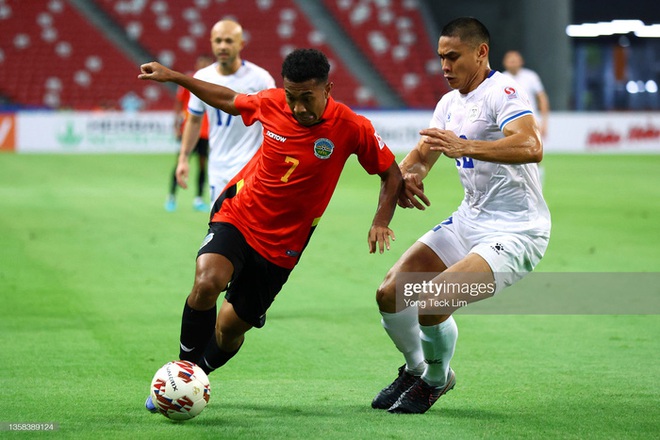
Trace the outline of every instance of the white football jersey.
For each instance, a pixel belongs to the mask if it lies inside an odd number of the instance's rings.
[[[209,149],[208,174],[212,200],[216,197],[226,185],[244,166],[254,155],[262,143],[262,125],[258,122],[248,127],[243,122],[241,117],[228,114],[205,103],[191,93],[187,111],[196,115],[203,115],[206,111],[209,124]],[[233,75],[221,75],[218,71],[218,66],[217,62],[196,72],[194,77],[204,81],[224,86],[240,93],[253,93],[270,88],[275,88],[275,82],[272,76],[264,69],[250,62],[243,60],[241,67]]]
[[[455,159],[465,196],[455,215],[477,230],[519,232],[527,232],[539,235],[548,235],[550,228],[550,213],[543,197],[537,163],[507,164],[482,161],[466,157]],[[444,95],[436,106],[430,126],[452,131],[460,137],[467,139],[493,141],[504,137],[503,128],[509,122],[532,113],[528,99],[519,93],[517,83],[498,72],[492,71],[489,77],[474,90],[466,95],[454,90]]]
[[[528,96],[534,115],[538,118],[540,117],[537,102],[536,95],[544,91],[544,88],[540,78],[537,73],[529,69],[523,67],[514,75],[506,71],[502,72],[504,75],[514,79]]]

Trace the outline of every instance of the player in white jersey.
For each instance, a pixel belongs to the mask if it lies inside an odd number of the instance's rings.
[[[209,121],[209,147],[208,174],[210,189],[210,199],[212,203],[222,191],[230,179],[234,177],[253,156],[260,146],[263,138],[261,123],[246,127],[242,120],[210,106],[192,94],[188,104],[189,117],[182,136],[181,149],[176,173],[179,184],[186,189],[189,172],[189,157],[199,137],[202,118],[205,112]],[[221,20],[214,25],[211,31],[211,46],[217,61],[213,64],[196,72],[194,76],[204,81],[228,87],[240,93],[250,93],[275,87],[275,80],[266,70],[250,62],[241,59],[240,53],[244,46],[241,25],[232,20]]]
[[[548,98],[541,80],[538,74],[532,70],[524,67],[524,60],[522,56],[518,51],[511,50],[506,52],[503,58],[504,74],[514,79],[522,88],[529,97],[535,117],[536,116],[540,131],[543,138],[547,134],[547,130],[550,107]]]
[[[464,199],[456,211],[413,244],[390,270],[376,294],[384,328],[405,360],[397,378],[373,399],[372,407],[395,413],[425,413],[441,395],[454,388],[457,379],[449,364],[454,353],[458,332],[452,313],[462,306],[491,296],[529,273],[541,259],[547,247],[550,231],[550,214],[542,194],[537,166],[542,157],[542,140],[528,99],[517,90],[517,83],[490,68],[488,57],[490,36],[484,25],[474,18],[464,17],[452,21],[443,28],[438,45],[444,75],[453,90],[442,97],[433,114],[430,128],[422,130],[420,141],[400,164],[405,184],[398,203],[401,207],[423,209],[430,204],[422,182],[442,154],[455,161],[465,194]]]

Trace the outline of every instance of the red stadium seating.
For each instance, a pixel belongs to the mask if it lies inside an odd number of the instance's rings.
[[[209,32],[214,23],[223,18],[231,17],[242,23],[247,44],[241,56],[267,69],[281,86],[280,72],[282,59],[294,48],[305,47],[316,47],[327,54],[332,66],[331,79],[335,84],[332,95],[338,100],[354,107],[373,107],[377,102],[368,88],[361,86],[335,53],[324,41],[324,36],[314,30],[304,14],[300,11],[292,0],[195,0],[191,1],[165,0],[97,0],[97,4],[126,29],[128,34],[165,64],[181,71],[189,71],[194,65],[195,59],[200,53],[210,53]]]
[[[136,80],[137,65],[65,0],[0,0],[0,24],[3,28],[0,43],[0,93],[18,104],[41,107],[86,109],[99,108],[117,108],[123,96],[133,92],[143,103],[145,109],[171,109],[173,100],[172,93],[162,85]],[[128,35],[160,61],[182,71],[190,71],[198,54],[210,52],[209,35],[211,26],[222,17],[233,17],[243,24],[247,43],[243,57],[267,69],[281,86],[280,69],[282,58],[296,47],[315,47],[324,51],[332,62],[331,80],[335,82],[333,97],[353,107],[375,107],[377,102],[368,86],[359,82],[325,40],[326,36],[315,30],[293,0],[95,0],[96,5],[127,31]],[[431,108],[448,88],[439,74],[438,61],[426,36],[415,0],[324,0],[330,10],[382,75],[411,107]]]
[[[93,26],[87,23],[77,10],[64,0],[3,0],[0,4],[0,25],[3,33],[0,42],[0,92],[16,104],[39,107],[87,109],[106,108],[117,108],[122,97],[132,92],[144,101],[144,108],[171,108],[172,97],[170,92],[162,85],[137,81],[137,65],[122,53]]]
[[[387,81],[400,95],[409,107],[433,108],[441,96],[448,91],[448,87],[441,73],[441,66],[434,47],[429,42],[416,0],[324,0],[324,3],[342,25],[345,30]]]

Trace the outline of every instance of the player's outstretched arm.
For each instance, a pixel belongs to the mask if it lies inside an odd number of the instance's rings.
[[[137,77],[142,80],[151,80],[161,82],[171,82],[179,85],[187,89],[209,105],[218,108],[226,113],[237,115],[239,114],[234,104],[234,100],[238,93],[231,89],[203,81],[167,68],[156,62],[152,62],[141,65],[141,74]]]
[[[394,232],[389,228],[389,224],[393,217],[397,202],[403,183],[401,173],[397,162],[393,161],[390,167],[384,172],[379,174],[381,181],[381,186],[378,205],[368,236],[369,249],[370,253],[375,253],[377,249],[382,254],[385,249],[390,250],[390,239],[395,240]]]

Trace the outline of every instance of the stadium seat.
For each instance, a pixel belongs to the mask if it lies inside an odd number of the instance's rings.
[[[418,6],[417,0],[323,0],[326,6],[345,30],[383,77],[400,95],[409,107],[433,108],[441,96],[448,91],[448,87],[441,75],[441,67],[428,38]]]
[[[1,0],[0,19],[4,37],[0,43],[0,94],[21,105],[40,107],[86,109],[117,108],[123,97],[134,94],[141,100],[145,109],[170,109],[173,101],[171,90],[163,86],[136,80],[137,66],[66,0]],[[232,17],[244,24],[247,45],[242,57],[267,68],[281,86],[280,70],[282,59],[296,47],[315,47],[325,51],[331,62],[331,79],[335,84],[333,97],[353,107],[373,108],[378,102],[368,84],[361,84],[326,41],[326,36],[314,28],[293,0],[195,0],[191,2],[168,0],[96,0],[95,4],[109,17],[125,30],[127,35],[161,62],[182,71],[190,71],[198,54],[210,52],[208,37],[212,25],[221,18]],[[412,7],[414,0],[400,2],[378,1],[325,0],[338,19],[392,86],[412,107],[431,107],[445,89],[443,81],[431,81],[429,73],[438,73],[437,61],[426,55],[433,53],[422,34],[419,13]],[[392,40],[392,23],[396,28],[396,41]]]
[[[3,0],[0,4],[0,24],[2,28],[3,38],[0,43],[0,92],[16,104],[33,107],[66,108],[79,109],[116,108],[122,96],[132,92],[144,99],[145,108],[171,108],[172,95],[164,86],[149,84],[137,80],[137,66],[80,15],[76,9],[64,0]]]
[[[336,84],[332,94],[336,99],[354,107],[373,107],[377,102],[368,86],[362,85],[355,79],[348,69],[325,41],[325,36],[315,30],[293,0],[225,0],[221,1],[197,0],[190,2],[159,0],[98,0],[97,4],[126,30],[127,34],[157,57],[160,62],[181,71],[190,71],[198,54],[210,52],[209,33],[213,24],[222,18],[231,17],[243,24],[247,44],[241,56],[267,69],[275,79],[277,84],[281,85],[280,71],[283,58],[295,48],[306,47],[318,48],[326,53],[331,63],[331,80]]]

